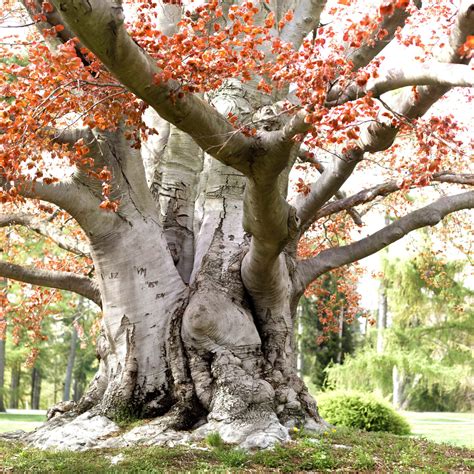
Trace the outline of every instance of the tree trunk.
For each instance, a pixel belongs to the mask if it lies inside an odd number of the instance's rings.
[[[384,342],[385,330],[387,327],[387,311],[388,307],[387,302],[387,298],[385,284],[382,280],[379,292],[379,303],[377,323],[377,342],[376,346],[377,350],[377,354],[383,354],[384,350]]]
[[[40,406],[41,380],[42,380],[41,373],[40,369],[34,366],[32,370],[31,383],[31,409],[38,410]]]
[[[242,283],[241,262],[249,247],[249,237],[241,226],[243,182],[241,174],[214,161],[205,182],[203,211],[189,286],[181,279],[186,267],[177,270],[157,218],[133,210],[110,230],[90,236],[95,269],[100,285],[104,318],[97,346],[99,369],[88,390],[76,405],[58,406],[50,411],[50,417],[70,409],[70,414],[90,413],[114,419],[159,418],[153,425],[163,432],[183,430],[202,425],[197,431],[201,437],[210,432],[218,432],[225,441],[248,447],[265,447],[288,439],[288,429],[295,426],[321,431],[326,426],[318,415],[316,404],[297,374],[294,333],[297,296],[293,295],[286,258],[278,259],[283,276],[276,294],[268,293],[263,307],[255,307]]]
[[[73,389],[73,394],[72,398],[74,402],[78,402],[81,398],[83,395],[84,390],[82,382],[76,377],[74,378]]]
[[[63,401],[66,401],[70,399],[70,395],[71,387],[74,365],[76,355],[78,336],[77,329],[73,326],[72,327],[70,346],[70,349],[68,357],[68,361],[66,369],[65,381],[64,384]]]
[[[344,324],[344,308],[341,308],[339,313],[338,324],[339,322],[338,329],[338,343],[337,364],[341,364],[343,360],[343,346]]]
[[[297,324],[297,372],[299,377],[303,377],[305,368],[304,365],[303,342],[303,309],[302,305],[298,305],[297,312],[297,319],[298,323]]]
[[[6,357],[6,342],[7,322],[3,314],[3,311],[0,310],[0,412],[5,412],[6,410],[4,399],[5,393],[5,379]],[[6,303],[7,280],[3,278],[0,278],[0,304]]]
[[[0,338],[0,412],[5,412],[6,408],[4,402],[4,393],[5,385],[4,381],[5,369],[5,358],[6,340]]]
[[[20,382],[21,374],[21,367],[20,362],[16,362],[12,365],[11,372],[10,397],[9,409],[17,409],[19,405]]]
[[[392,402],[395,408],[400,409],[402,405],[403,399],[403,395],[405,380],[405,378],[402,370],[401,372],[396,365],[394,365],[392,371],[393,393],[392,398]]]

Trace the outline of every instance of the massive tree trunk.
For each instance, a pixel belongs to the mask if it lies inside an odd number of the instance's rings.
[[[161,430],[174,431],[204,424],[199,431],[201,437],[208,432],[219,432],[224,440],[251,447],[263,447],[288,438],[288,428],[296,426],[319,430],[325,425],[317,413],[316,404],[297,375],[293,333],[297,300],[301,292],[300,280],[296,278],[294,256],[282,253],[273,266],[281,276],[267,283],[267,275],[252,274],[246,287],[241,272],[243,258],[251,253],[250,236],[242,227],[245,199],[245,177],[235,170],[206,157],[206,172],[184,192],[180,175],[171,173],[175,163],[185,162],[189,147],[177,146],[186,137],[176,138],[174,159],[168,158],[155,186],[154,200],[146,185],[144,173],[137,173],[138,163],[129,168],[130,161],[138,155],[116,133],[107,136],[107,145],[114,148],[109,163],[121,192],[121,205],[118,213],[106,214],[97,207],[96,201],[90,209],[84,209],[84,200],[68,203],[68,209],[88,234],[103,310],[102,330],[97,345],[100,367],[88,390],[77,404],[60,404],[49,412],[51,417],[66,411],[64,419],[86,412],[88,416],[104,416],[117,421],[131,418],[158,418]],[[201,209],[198,222],[184,212],[191,204]],[[190,244],[183,244],[183,226],[196,233]],[[170,203],[170,189],[175,190],[177,179],[181,187],[180,199]],[[80,183],[88,183],[80,172],[75,179]],[[43,442],[41,430],[31,438]],[[198,194],[192,187],[201,189],[199,200],[194,204]],[[255,288],[253,298],[246,288]],[[256,264],[250,260],[246,268]],[[259,287],[261,280],[268,286]]]
[[[93,254],[103,297],[104,320],[97,350],[100,361],[100,368],[88,391],[72,411],[77,414],[88,410],[119,421],[127,417],[150,418],[169,414],[164,420],[168,429],[188,429],[207,420],[207,425],[201,432],[219,432],[225,441],[261,447],[287,439],[287,427],[297,426],[318,429],[323,427],[314,402],[297,374],[293,349],[293,330],[294,310],[288,307],[288,294],[282,302],[278,301],[267,313],[272,322],[285,317],[288,326],[270,326],[258,318],[240,277],[240,263],[248,248],[248,238],[242,230],[237,217],[242,210],[242,200],[228,195],[206,200],[205,220],[211,220],[214,233],[202,258],[200,267],[190,288],[186,288],[180,279],[167,251],[160,246],[161,232],[154,221],[138,216],[120,225],[114,234],[92,241]],[[289,276],[285,284],[292,288]]]

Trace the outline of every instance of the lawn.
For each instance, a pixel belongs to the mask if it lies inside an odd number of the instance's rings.
[[[42,415],[34,414],[22,414],[0,413],[0,433],[19,430],[30,431],[41,425],[46,419],[46,416]]]
[[[474,448],[474,415],[469,413],[417,412],[402,412],[409,422],[412,428],[413,435],[419,437],[424,437],[429,440],[440,443],[447,443],[459,446]],[[0,433],[4,432],[20,430],[31,431],[41,424],[47,418],[43,415],[31,414],[6,414],[0,413]]]
[[[411,425],[413,435],[426,437],[428,439],[440,443],[448,443],[459,446],[464,446],[474,448],[474,414],[470,413],[427,412],[402,412]]]
[[[436,444],[425,440],[380,433],[370,433],[338,427],[318,437],[293,433],[295,439],[290,443],[270,450],[247,452],[224,445],[216,436],[210,437],[198,447],[177,447],[173,448],[143,447],[75,452],[64,452],[42,451],[25,447],[18,443],[0,442],[0,465],[6,472],[17,473],[31,472],[42,473],[128,473],[203,472],[212,473],[243,472],[392,472],[403,473],[414,472],[425,473],[470,472],[474,469],[474,451],[444,444]]]

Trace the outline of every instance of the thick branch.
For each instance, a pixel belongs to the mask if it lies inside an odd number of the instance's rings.
[[[284,42],[291,43],[296,50],[300,47],[303,41],[309,33],[317,28],[319,24],[321,14],[326,6],[327,0],[301,0],[295,10],[293,19],[285,25],[281,32],[280,37]]]
[[[71,180],[67,179],[56,183],[48,184],[41,182],[24,179],[13,181],[9,180],[7,181],[0,173],[0,187],[3,187],[7,191],[11,189],[13,185],[18,193],[18,194],[26,198],[37,199],[43,200],[57,205],[60,207],[64,207],[65,203],[79,198],[79,196],[75,195],[76,191]]]
[[[304,232],[314,220],[316,213],[328,200],[332,198],[344,183],[348,179],[363,156],[363,152],[358,149],[354,149],[346,153],[343,157],[334,159],[329,167],[326,168],[318,180],[310,186],[310,191],[308,195],[299,197],[296,202],[297,214],[301,222],[301,232]]]
[[[245,231],[252,235],[250,248],[242,263],[241,272],[245,287],[254,298],[261,299],[261,295],[269,290],[280,292],[286,265],[279,256],[288,242],[296,237],[299,225],[299,220],[294,209],[282,195],[278,178],[281,173],[296,154],[299,144],[279,140],[279,132],[268,132],[264,137],[268,139],[268,154],[258,159],[253,168],[253,176],[247,180],[244,198],[244,209],[243,224]]]
[[[325,172],[312,188],[310,193],[305,199],[301,198],[298,207],[298,215],[302,221],[302,231],[306,229],[314,219],[322,205],[335,193],[352,172],[356,165],[349,167],[344,160],[338,160],[335,165],[337,170]],[[410,91],[395,95],[386,98],[389,107],[397,113],[410,119],[422,116],[436,101],[446,93],[449,87],[435,85],[437,86],[422,86],[417,88],[417,97]],[[465,38],[474,31],[474,6],[469,2],[463,1],[450,37],[450,44],[444,48],[438,57],[442,62],[451,63],[466,63],[467,59],[459,55],[459,47],[465,42]],[[376,122],[362,128],[356,148],[352,150],[351,154],[358,155],[358,162],[362,159],[364,153],[383,151],[391,146],[398,132],[398,128],[381,122]],[[300,114],[293,119],[293,131],[305,125]]]
[[[41,235],[50,239],[61,248],[77,255],[88,256],[89,252],[88,246],[61,233],[54,225],[47,221],[40,219],[35,216],[27,214],[18,213],[16,214],[10,214],[0,215],[0,227],[19,225],[25,226]]]
[[[315,220],[344,210],[348,211],[355,206],[367,203],[372,201],[378,197],[384,197],[400,190],[399,184],[395,181],[389,181],[379,185],[363,190],[355,194],[327,204],[321,208],[319,212],[315,215]],[[467,185],[474,185],[474,174],[457,174],[446,172],[433,174],[432,182],[449,183]]]
[[[315,257],[307,260],[301,261],[298,266],[299,278],[304,288],[321,275],[331,270],[359,260],[373,254],[405,236],[412,231],[427,226],[435,226],[447,215],[458,210],[474,208],[474,190],[465,193],[452,196],[444,197],[427,206],[412,212],[394,222],[390,225],[367,237],[351,244],[326,250]]]
[[[43,0],[20,0],[23,6],[33,20],[39,12],[40,13],[45,16],[45,21],[36,21],[33,23],[42,35],[46,43],[53,52],[58,46],[71,40],[75,36],[69,28],[63,24],[61,16],[55,11],[45,13],[42,7]],[[90,63],[81,51],[83,47],[76,39],[74,44],[77,56],[82,60],[83,64],[87,65]],[[54,35],[48,34],[50,30],[58,25],[62,25],[63,29]]]
[[[404,64],[400,67],[394,67],[384,71],[380,71],[378,78],[371,78],[364,87],[360,87],[354,82],[342,91],[338,91],[335,87],[328,95],[327,100],[332,105],[338,105],[348,101],[356,99],[365,95],[370,92],[373,97],[378,97],[387,92],[408,86],[424,85],[450,87],[474,87],[474,72],[471,67],[467,65],[443,63],[432,62],[428,63],[417,63],[413,62]]]
[[[409,119],[418,118],[425,114],[434,103],[438,100],[449,90],[450,86],[438,85],[426,85],[416,87],[416,95],[409,89],[404,89],[400,94],[386,94],[383,101],[390,110]],[[469,63],[469,59],[460,55],[459,48],[466,40],[467,36],[474,34],[474,2],[463,0],[461,4],[449,38],[449,43],[439,53],[435,59],[442,63],[465,64]],[[362,129],[359,147],[365,151],[372,152],[382,151],[391,146],[398,132],[398,128],[385,124],[381,121],[370,125]]]
[[[173,81],[157,84],[154,78],[160,71],[153,60],[134,42],[125,30],[123,12],[121,7],[106,0],[93,0],[85,2],[78,0],[52,0],[64,19],[81,40],[127,88],[150,105],[165,119],[190,135],[202,149],[225,164],[233,167],[246,174],[249,172],[248,158],[252,147],[256,144],[255,139],[247,137],[235,129],[228,121],[203,99],[191,94],[186,94],[181,98],[177,95],[180,85]]]
[[[384,101],[391,110],[410,119],[416,118],[425,114],[433,104],[449,90],[451,84],[446,85],[431,85],[417,86],[416,97],[411,90],[405,90],[398,94],[384,96]],[[461,4],[449,38],[449,42],[436,56],[437,63],[469,64],[469,59],[460,55],[459,48],[466,40],[467,36],[474,34],[474,5],[471,0],[463,0]],[[385,124],[382,120],[362,128],[361,136],[358,145],[362,152],[373,152],[382,151],[391,146],[398,132],[398,128]],[[281,133],[283,138],[290,138],[295,135],[308,132],[312,126],[304,121],[307,115],[304,110],[300,110],[287,124]],[[331,93],[332,102],[335,102],[334,93]],[[456,69],[456,71],[466,71],[466,69]],[[416,71],[412,71],[412,76],[416,75]],[[434,81],[425,81],[430,85]],[[442,65],[447,69],[447,64]],[[448,77],[445,82],[450,82]]]
[[[61,144],[74,145],[79,139],[83,139],[88,144],[94,140],[94,136],[91,130],[87,127],[72,127],[60,129],[49,127],[47,127],[42,130],[49,135],[54,142]]]
[[[99,290],[94,281],[86,277],[67,272],[45,270],[29,266],[23,266],[0,261],[0,276],[11,279],[34,285],[42,286],[64,290],[71,291],[88,298],[99,306],[101,306],[101,299]]]

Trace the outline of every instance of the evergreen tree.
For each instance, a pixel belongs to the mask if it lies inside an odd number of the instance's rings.
[[[375,334],[371,334],[366,343],[355,356],[346,358],[344,365],[330,368],[328,374],[330,385],[342,388],[352,388],[368,390],[377,390],[387,397],[393,393],[393,367],[397,368],[400,384],[399,403],[402,408],[425,410],[469,410],[469,397],[464,396],[468,393],[474,362],[471,349],[473,343],[472,330],[474,323],[474,313],[472,306],[474,291],[465,285],[464,263],[459,261],[447,261],[436,253],[428,239],[421,251],[414,257],[407,260],[397,259],[384,261],[384,271],[389,313],[393,325],[384,331],[384,348],[382,353],[377,353]]]

